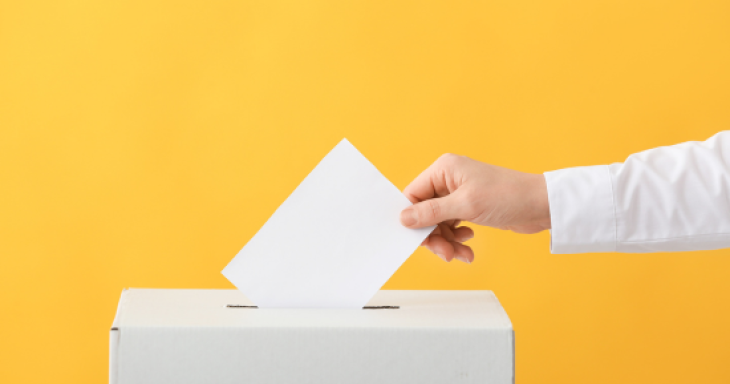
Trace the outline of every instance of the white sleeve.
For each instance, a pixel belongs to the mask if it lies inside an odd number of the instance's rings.
[[[730,131],[724,131],[703,142],[689,142],[672,146],[655,148],[629,156],[624,163],[563,169],[545,173],[551,217],[551,253],[621,252],[655,252],[705,250],[730,247]]]

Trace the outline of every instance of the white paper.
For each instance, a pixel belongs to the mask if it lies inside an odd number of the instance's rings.
[[[362,308],[435,227],[410,229],[401,226],[399,219],[400,212],[412,203],[391,183],[347,140],[343,139],[314,169],[225,268],[221,273],[260,308]]]

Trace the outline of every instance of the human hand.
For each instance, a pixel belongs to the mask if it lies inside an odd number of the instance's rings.
[[[400,217],[401,223],[408,228],[418,228],[437,225],[437,227],[422,244],[447,262],[454,258],[470,264],[474,259],[474,253],[469,246],[461,244],[474,236],[473,230],[467,226],[459,226],[461,221],[527,234],[536,233],[551,227],[546,183],[543,174],[530,174],[484,163],[462,156],[447,154],[442,156],[414,180],[402,193],[415,205],[402,210]]]

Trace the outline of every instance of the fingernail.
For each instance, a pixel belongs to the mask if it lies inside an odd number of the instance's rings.
[[[439,253],[437,253],[435,254],[443,260],[447,262],[449,262],[449,260],[443,255]]]
[[[460,261],[464,263],[471,264],[471,261],[465,257],[461,256],[456,256],[456,258]]]
[[[405,226],[411,226],[417,223],[417,214],[415,210],[411,207],[410,207],[403,210],[400,215],[400,219],[401,223]]]

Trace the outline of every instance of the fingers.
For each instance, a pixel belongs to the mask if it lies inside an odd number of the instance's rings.
[[[458,243],[453,243],[455,252],[454,257],[455,258],[465,263],[470,264],[474,261],[474,254],[472,249],[468,246]]]
[[[434,231],[434,232],[421,244],[445,261],[449,262],[455,258],[463,262],[470,264],[474,259],[474,254],[472,249],[468,246],[460,243],[473,237],[473,232],[470,228],[463,226],[454,229],[442,223]]]
[[[455,250],[451,242],[447,241],[443,236],[439,235],[430,235],[428,241],[427,248],[446,262],[450,262],[454,257]]]
[[[454,167],[461,156],[451,154],[444,154],[424,171],[420,174],[404,189],[403,194],[413,203],[415,203],[435,197],[447,195],[450,191],[446,180],[451,180]]]
[[[455,241],[460,242],[464,242],[474,237],[474,233],[472,229],[468,227],[464,226],[453,229],[453,234]]]
[[[450,242],[454,242],[455,240],[454,234],[451,227],[448,224],[444,223],[439,223],[437,227],[438,229],[437,235],[438,233],[448,241]]]
[[[403,194],[414,204],[421,201],[434,197],[437,195],[432,176],[434,172],[434,165],[432,165],[420,174],[403,190]]]
[[[432,226],[445,221],[463,218],[467,202],[460,198],[460,194],[457,192],[444,197],[431,199],[417,203],[403,210],[400,215],[400,220],[403,225],[409,228],[419,228]]]

